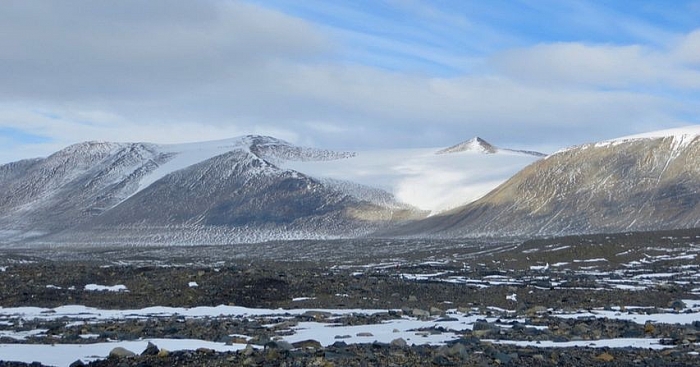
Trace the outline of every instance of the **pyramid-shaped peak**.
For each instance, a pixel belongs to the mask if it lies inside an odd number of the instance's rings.
[[[463,152],[476,152],[486,154],[492,154],[497,153],[498,149],[483,139],[477,136],[469,140],[465,141],[453,146],[443,149],[437,152],[437,154],[445,154]]]

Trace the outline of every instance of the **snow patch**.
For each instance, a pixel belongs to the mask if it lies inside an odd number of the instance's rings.
[[[84,286],[84,290],[89,291],[98,291],[119,292],[128,292],[127,286],[123,285],[119,285],[109,286],[94,284],[88,284]]]

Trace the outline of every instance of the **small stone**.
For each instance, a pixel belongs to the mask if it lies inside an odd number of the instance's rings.
[[[415,317],[422,318],[426,318],[430,316],[430,312],[429,312],[425,310],[414,308],[411,313]]]
[[[408,298],[408,302],[417,302],[418,300],[416,296],[414,295],[410,295]]]
[[[305,340],[293,343],[292,344],[293,348],[308,349],[322,349],[322,347],[321,343],[315,340],[311,339],[307,340]]]
[[[210,355],[215,353],[215,350],[209,348],[201,347],[196,350],[197,353],[202,354]]]
[[[167,349],[161,348],[158,353],[157,356],[160,358],[164,358],[168,357],[170,353]]]
[[[116,347],[110,351],[109,356],[111,358],[126,358],[135,356],[137,355],[133,352],[128,350],[122,347]]]
[[[255,351],[255,347],[254,349],[250,344],[246,346],[242,352],[243,355],[248,357],[252,355]]]
[[[605,362],[610,362],[614,360],[614,357],[610,354],[606,352],[603,353],[593,358],[596,359],[594,360]]]
[[[337,335],[333,338],[336,339],[347,339],[351,338],[351,335]]]
[[[476,321],[473,325],[473,329],[474,331],[485,330],[497,330],[498,326],[491,324],[486,321]]]
[[[85,366],[84,362],[81,362],[83,361],[79,359],[69,365],[69,367],[80,367]]]
[[[407,347],[407,342],[402,338],[399,338],[392,340],[390,344],[393,346],[403,348]]]
[[[447,352],[448,356],[453,357],[458,357],[463,359],[469,356],[465,345],[460,343],[455,343],[455,344],[448,348],[446,352]]]
[[[143,356],[149,356],[158,355],[159,351],[158,347],[152,343],[150,342],[148,342],[147,348],[140,354]]]
[[[655,332],[655,328],[653,324],[649,322],[646,322],[644,326],[644,332],[648,334],[652,334]]]
[[[265,348],[268,349],[275,350],[288,351],[294,349],[294,346],[290,343],[286,341],[282,340],[277,340],[279,341],[272,341],[266,344],[265,343]]]
[[[687,306],[682,300],[675,300],[671,302],[670,301],[669,307],[676,311],[680,311],[688,307]]]
[[[368,332],[359,332],[361,333],[357,333],[356,336],[361,337],[373,337],[374,335],[372,333]]]
[[[226,342],[226,345],[241,344],[247,344],[247,339],[242,337],[236,337],[238,336],[232,338]]]
[[[430,308],[429,312],[431,316],[438,316],[443,314],[444,312],[444,311],[436,307],[430,307]]]
[[[513,359],[513,357],[512,355],[500,352],[497,352],[495,356],[496,362],[500,364],[506,364],[510,363]]]
[[[332,316],[332,313],[328,312],[320,311],[309,310],[302,315],[308,317],[312,317],[316,320],[323,320],[328,318]]]
[[[526,312],[526,314],[529,316],[533,316],[547,313],[548,311],[548,309],[546,307],[542,306],[536,306],[529,308]]]

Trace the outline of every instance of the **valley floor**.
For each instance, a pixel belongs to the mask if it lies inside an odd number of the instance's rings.
[[[572,365],[647,365],[670,366],[698,365],[700,357],[700,230],[585,236],[527,241],[407,241],[385,240],[273,243],[238,246],[157,248],[57,248],[0,250],[0,362],[0,366],[18,366],[36,361],[44,365],[66,366],[78,360],[91,366],[246,365],[294,366],[439,365]],[[144,355],[107,357],[117,346]]]

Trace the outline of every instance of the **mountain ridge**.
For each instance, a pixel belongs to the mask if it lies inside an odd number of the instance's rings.
[[[74,144],[47,157],[14,162],[0,166],[0,243],[34,245],[76,244],[223,244],[279,240],[387,237],[455,238],[460,237],[505,236],[524,237],[700,227],[700,126],[666,132],[657,132],[571,147],[543,158],[531,152],[497,148],[479,137],[442,149],[387,150],[348,152],[302,147],[271,137],[252,135],[201,143],[173,144],[90,142]]]
[[[360,163],[359,172],[365,170],[368,164],[385,173],[402,177],[394,185],[415,176],[415,160],[429,159],[428,166],[452,173],[458,161],[461,170],[478,156],[465,155],[435,159],[420,152],[384,152],[380,155],[398,154],[382,166],[372,159],[357,158],[360,153],[301,147],[276,138],[256,135],[207,142],[179,144],[84,142],[69,146],[45,158],[22,161],[0,166],[0,181],[8,184],[0,195],[0,242],[40,243],[45,244],[79,242],[148,244],[153,243],[224,243],[313,238],[347,238],[367,235],[387,225],[420,218],[430,213],[405,201],[400,193],[372,182],[357,182],[298,169],[293,166],[323,165],[346,173],[351,162]],[[513,172],[534,159],[519,155],[494,155],[495,162],[508,162]],[[504,180],[503,173],[498,173],[493,179]]]

